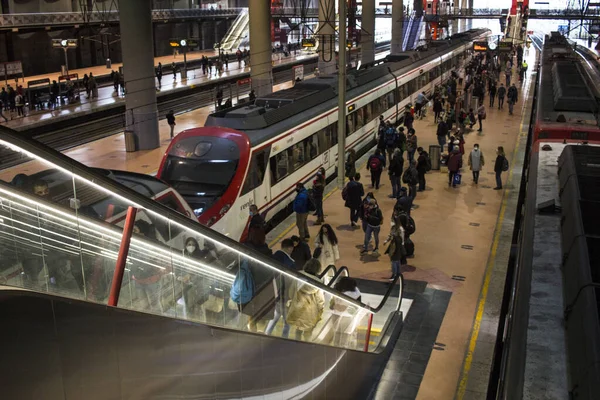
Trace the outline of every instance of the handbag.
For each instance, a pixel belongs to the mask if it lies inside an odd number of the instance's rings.
[[[455,173],[453,179],[453,184],[455,185],[459,185],[461,184],[461,180],[462,176],[460,173]]]

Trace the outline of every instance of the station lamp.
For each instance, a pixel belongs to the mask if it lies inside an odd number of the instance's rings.
[[[76,48],[78,47],[78,43],[77,39],[52,39],[51,43],[53,48],[58,48],[63,49],[65,58],[65,67],[66,75],[70,74],[69,73],[68,63],[67,50],[70,48]]]

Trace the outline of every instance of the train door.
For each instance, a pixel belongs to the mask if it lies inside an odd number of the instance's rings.
[[[271,199],[270,186],[271,188],[270,182],[265,178],[268,164],[271,147],[269,146],[254,152],[253,152],[250,166],[242,194],[247,193],[251,196],[250,201],[258,206],[259,209],[268,204]]]
[[[329,171],[334,168],[335,168],[337,159],[337,122],[336,122],[324,128],[318,132],[318,138],[319,150],[322,158],[321,163],[326,170]]]

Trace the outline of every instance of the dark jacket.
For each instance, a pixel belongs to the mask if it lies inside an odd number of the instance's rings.
[[[516,103],[518,102],[518,92],[515,86],[510,86],[507,93],[507,98],[509,102]]]
[[[293,207],[293,211],[300,214],[307,213],[309,212],[308,207],[308,192],[304,187],[296,196],[294,200]]]
[[[386,157],[382,155],[378,155],[374,154],[370,156],[367,162],[367,170],[370,170],[371,160],[375,158],[379,159],[380,161],[380,166],[379,171],[384,170],[382,169],[386,167]]]
[[[494,170],[494,172],[502,172],[504,161],[504,159],[505,157],[501,155],[497,155],[497,157],[495,161]]]
[[[166,116],[166,118],[168,125],[172,125],[175,124],[175,117],[173,113],[167,113]]]
[[[433,107],[433,111],[436,112],[440,112],[444,109],[443,108],[441,101],[438,99],[437,98],[434,102]]]
[[[296,268],[295,261],[292,257],[287,255],[283,250],[278,250],[273,254],[273,258],[289,269],[295,270]]]
[[[265,221],[263,217],[259,214],[255,214],[257,215],[253,215],[250,219],[249,227],[252,227],[264,229],[265,227]]]
[[[317,180],[313,183],[313,198],[316,200],[321,200],[323,199],[324,191],[324,187],[325,189],[324,183]]]
[[[391,261],[401,261],[403,258],[402,254],[403,252],[402,246],[403,248],[402,238],[398,235],[393,235],[391,240],[390,242],[390,246],[386,249],[386,253],[389,255]],[[393,252],[389,252],[392,246],[393,243]]]
[[[447,123],[443,120],[439,122],[437,128],[437,136],[447,136],[449,131],[449,129]]]
[[[499,99],[500,98],[504,98],[506,94],[506,88],[504,86],[500,86],[497,91]]]
[[[449,172],[458,172],[462,166],[462,154],[453,152],[449,157],[447,164]]]
[[[312,257],[310,246],[306,242],[300,241],[299,245],[294,247],[294,249],[291,254],[291,256],[294,260],[296,269],[301,271],[306,262],[311,259],[311,255]]]
[[[390,162],[389,171],[390,176],[401,177],[403,172],[403,168],[404,160],[401,154],[402,153],[399,154],[394,156]]]
[[[417,160],[417,171],[420,173],[426,173],[427,171],[427,162],[428,154],[424,151],[422,151]]]
[[[412,198],[408,196],[407,192],[406,190],[402,190],[400,191],[400,195],[398,198],[394,207],[395,209],[399,209],[403,210],[406,214],[410,214],[411,209],[412,205]]]
[[[345,202],[345,206],[349,208],[356,209],[360,207],[362,202],[362,198],[364,195],[364,190],[363,185],[359,182],[354,181],[350,181],[347,185],[347,197]]]
[[[380,208],[376,207],[375,209],[366,211],[365,216],[366,222],[370,225],[376,227],[376,226],[380,226],[383,220],[383,216]]]

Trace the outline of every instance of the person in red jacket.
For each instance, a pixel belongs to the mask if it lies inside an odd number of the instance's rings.
[[[462,155],[459,149],[456,145],[449,157],[448,162],[449,180],[448,186],[456,187],[454,180],[455,175],[459,172],[462,167]]]

